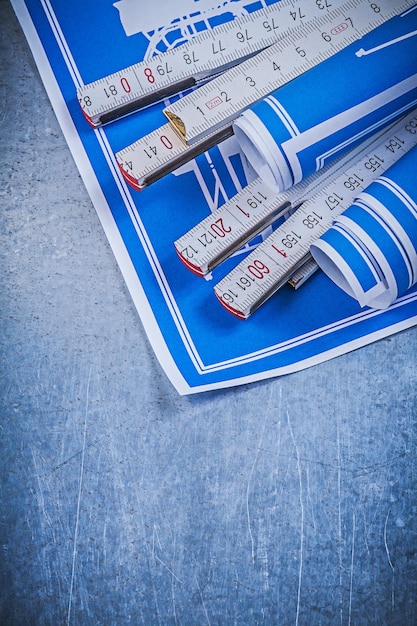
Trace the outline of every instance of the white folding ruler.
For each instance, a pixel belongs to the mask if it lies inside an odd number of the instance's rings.
[[[417,144],[417,113],[413,111],[398,122],[372,140],[365,143],[360,157],[313,196],[307,200],[279,227],[214,287],[215,294],[223,306],[231,313],[241,319],[246,319],[278,290],[310,256],[309,250],[312,243],[330,227],[333,220],[352,204],[359,193],[407,152]]]
[[[324,3],[319,0],[315,5],[332,4],[324,15],[288,31],[284,38],[256,55],[225,72],[163,110],[169,122],[117,153],[116,157],[120,168],[127,181],[138,190],[142,189],[232,134],[231,122],[244,110],[269,93],[326,59],[387,20],[413,5],[414,0],[404,0],[394,3],[390,0],[379,0],[375,3],[368,0],[345,0],[341,2]]]
[[[363,151],[363,147],[357,147],[333,163],[318,171],[291,188],[277,195],[260,178],[256,179],[174,242],[175,249],[181,261],[195,274],[203,277],[207,276],[220,264],[267,227],[287,214],[322,188],[357,158]]]
[[[295,25],[319,16],[330,3],[329,0],[314,2],[307,0],[281,0],[280,2],[199,33],[188,42],[80,87],[77,91],[77,97],[86,118],[94,128],[132,112],[148,106],[180,91],[188,89],[231,67],[274,43],[278,37],[283,37]]]

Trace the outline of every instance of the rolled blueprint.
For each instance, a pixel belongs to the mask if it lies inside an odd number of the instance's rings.
[[[341,288],[358,301],[360,305],[384,310],[417,282],[417,147],[415,147],[364,190],[352,205],[337,218],[330,229],[311,246],[311,253],[322,270]]]
[[[282,87],[243,113],[234,123],[234,131],[243,152],[259,176],[274,190],[281,192],[306,177],[415,106],[417,102],[417,4],[410,9],[389,20],[360,39]]]

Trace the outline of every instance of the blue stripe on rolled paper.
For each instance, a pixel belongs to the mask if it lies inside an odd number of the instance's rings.
[[[357,297],[361,306],[369,297],[369,293],[373,296],[379,295],[387,289],[376,263],[349,233],[335,224],[332,228],[322,235],[320,239],[311,247],[311,251],[316,261],[326,274],[341,288],[352,297]]]
[[[406,254],[402,245],[388,225],[370,212],[365,206],[355,203],[346,210],[337,222],[349,227],[353,233],[357,236],[362,244],[376,260],[392,290],[391,296],[392,302],[400,295],[404,294],[411,285],[412,277],[412,271]],[[395,284],[391,281],[393,276]]]
[[[400,241],[410,267],[411,275],[411,285],[416,283],[417,277],[417,221],[406,209],[404,205],[395,207],[391,204],[385,205],[381,203],[373,196],[367,193],[362,193],[356,202],[367,207],[367,210],[382,219],[385,223],[389,224],[390,228],[397,238]],[[401,209],[396,212],[395,208]]]
[[[270,96],[242,114],[234,124],[235,132],[243,151],[261,178],[266,173],[265,182],[278,191],[282,191],[286,180],[290,185],[298,182],[376,131],[394,120],[417,104],[417,10],[393,18],[364,37],[277,90]],[[262,127],[267,128],[268,135],[263,136]],[[289,165],[291,176],[285,171]],[[256,123],[257,117],[262,125]]]

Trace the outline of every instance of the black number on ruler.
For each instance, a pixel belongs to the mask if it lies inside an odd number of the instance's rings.
[[[319,9],[322,10],[327,9],[325,8],[329,8],[333,5],[327,0],[316,0],[316,4]]]
[[[117,95],[117,90],[116,86],[112,84],[113,85],[108,85],[108,91],[105,87],[104,90],[104,91],[107,97],[109,98]]]
[[[298,11],[290,11],[290,14],[294,21],[296,21],[299,17],[299,19],[303,19],[305,16],[305,14],[302,14],[301,7],[300,8],[299,6]]]
[[[270,21],[265,20],[263,23],[263,27],[265,28],[267,32],[271,32],[279,28],[279,27],[278,23],[277,25],[274,18],[272,17]]]
[[[192,51],[190,55],[188,52],[187,52],[183,54],[183,58],[186,64],[189,65],[197,63],[199,60],[196,56],[194,51]]]
[[[252,36],[250,36],[247,29],[246,28],[244,32],[240,31],[239,30],[236,34],[236,36],[239,42],[244,43],[250,41],[252,38]]]
[[[156,67],[156,69],[159,75],[163,76],[167,75],[173,71],[172,69],[167,62],[165,64],[161,64]]]

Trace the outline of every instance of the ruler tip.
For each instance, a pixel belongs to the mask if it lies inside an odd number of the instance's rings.
[[[118,161],[118,166],[123,177],[126,181],[132,187],[137,191],[141,191],[146,185],[141,185],[139,181],[125,170],[122,165]]]
[[[240,310],[233,307],[223,299],[220,293],[218,293],[216,289],[214,289],[214,293],[220,303],[224,308],[225,309],[235,317],[241,320],[247,320],[249,316],[250,315],[245,315],[245,313]]]
[[[186,257],[177,246],[175,241],[174,246],[174,247],[181,262],[195,275],[201,277],[205,277],[206,273],[204,272],[203,268],[199,266],[194,264],[188,259]]]

